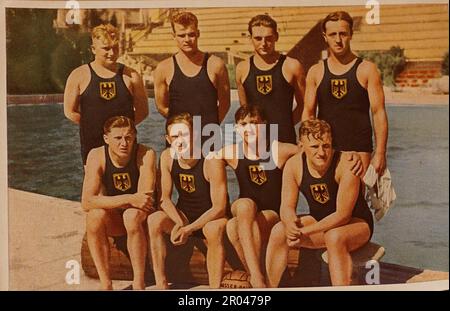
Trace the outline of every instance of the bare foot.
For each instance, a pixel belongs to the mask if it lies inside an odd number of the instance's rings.
[[[133,282],[132,289],[135,290],[145,290],[145,282]]]
[[[159,290],[163,290],[170,289],[170,287],[167,282],[163,282],[165,283],[157,284],[155,285],[155,289]]]
[[[258,277],[259,276],[250,276],[250,283],[252,286],[252,288],[265,288],[267,287],[265,283],[264,278],[262,276]]]
[[[102,284],[100,285],[100,289],[103,290],[113,290],[112,282],[108,282],[104,284]]]

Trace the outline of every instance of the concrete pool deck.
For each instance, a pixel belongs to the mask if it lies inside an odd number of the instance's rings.
[[[85,218],[80,206],[81,203],[13,189],[9,188],[8,192],[9,208],[9,252],[10,290],[99,290],[99,281],[86,276],[81,268],[81,259],[80,255],[81,243],[85,230]],[[448,289],[448,272],[429,271],[426,277],[415,281],[431,281],[433,282],[392,285],[371,285],[370,289],[411,290],[436,289]],[[72,260],[80,263],[80,284],[68,285],[65,280],[66,275],[69,271],[65,264]],[[131,281],[113,281],[114,289],[122,289],[130,285]],[[351,286],[352,290],[368,289],[363,286]],[[207,286],[199,286],[192,289],[207,289]],[[321,287],[315,289],[326,290],[334,289]],[[310,290],[315,288],[301,288],[301,290]],[[290,288],[287,290],[298,290],[298,288]],[[151,286],[146,289],[152,289],[155,287]]]

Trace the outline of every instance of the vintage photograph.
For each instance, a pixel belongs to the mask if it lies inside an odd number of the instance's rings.
[[[4,38],[6,61],[4,88],[6,180],[4,193],[7,206],[0,206],[8,225],[4,261],[8,263],[7,290],[84,290],[265,289],[324,289],[340,285],[349,289],[388,290],[448,289],[449,253],[449,10],[448,1],[335,1],[245,1],[232,5],[223,1],[165,1],[4,1]]]

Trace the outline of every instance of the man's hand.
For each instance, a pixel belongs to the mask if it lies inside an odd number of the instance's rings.
[[[287,243],[290,248],[300,248],[301,246],[301,241],[303,233],[301,228],[300,228],[296,231],[298,231],[298,235],[294,238],[287,238]]]
[[[154,197],[152,192],[147,192],[149,193],[136,193],[131,196],[130,204],[133,207],[144,211],[150,213],[154,211]]]
[[[297,240],[300,236],[301,233],[296,220],[293,220],[285,223],[286,230],[286,234],[288,241],[292,241]]]
[[[385,153],[375,153],[375,154],[372,159],[371,163],[375,170],[378,175],[379,176],[381,176],[383,174],[386,167],[386,157]]]
[[[349,159],[351,163],[351,170],[353,174],[354,175],[360,177],[364,169],[363,166],[360,155],[356,152],[349,152]]]
[[[188,238],[192,233],[191,229],[187,226],[180,227],[179,225],[175,225],[171,233],[171,240],[172,244],[176,246],[185,244]]]

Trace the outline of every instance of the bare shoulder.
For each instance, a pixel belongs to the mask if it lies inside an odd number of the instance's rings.
[[[295,144],[289,143],[278,142],[279,153],[289,157],[299,152],[300,151],[299,146]]]
[[[249,71],[250,65],[250,61],[249,59],[245,59],[238,63],[236,67],[236,75],[240,74],[241,75],[242,75]]]
[[[299,167],[302,163],[302,154],[303,153],[299,152],[288,159],[286,163],[286,169],[291,169]]]
[[[143,144],[138,144],[138,157],[144,161],[154,161],[156,157],[156,152],[151,148]]]
[[[319,76],[319,75],[323,74],[324,70],[324,62],[322,61],[320,61],[309,68],[307,75],[309,77],[318,78]]]
[[[168,71],[169,70],[173,70],[174,66],[173,60],[172,57],[169,57],[165,59],[158,63],[157,67],[156,65],[155,73],[163,73]]]
[[[360,71],[367,74],[376,73],[378,74],[378,68],[376,64],[371,61],[364,59],[361,63],[358,69]]]
[[[91,169],[98,170],[105,167],[105,148],[106,147],[102,146],[100,147],[94,148],[90,150],[87,157],[86,164],[86,170],[93,170]]]
[[[133,81],[135,81],[141,79],[141,77],[139,73],[134,69],[130,67],[124,65],[124,67],[123,74],[128,77]]]
[[[219,57],[215,55],[211,54],[210,55],[208,59],[208,65],[209,67],[214,69],[214,71],[218,71],[225,67],[225,64],[223,60]]]
[[[85,64],[74,69],[70,74],[68,78],[68,81],[70,81],[73,83],[79,83],[88,79],[89,79],[90,75],[89,65]]]
[[[291,176],[287,178],[289,178],[295,180],[295,182],[299,184],[301,180],[302,176],[302,158],[301,153],[298,153],[287,159],[283,171],[283,176]]]
[[[297,70],[303,70],[303,67],[299,60],[298,60],[295,58],[294,58],[287,56],[285,61],[284,64],[284,65],[289,67],[290,68]]]

